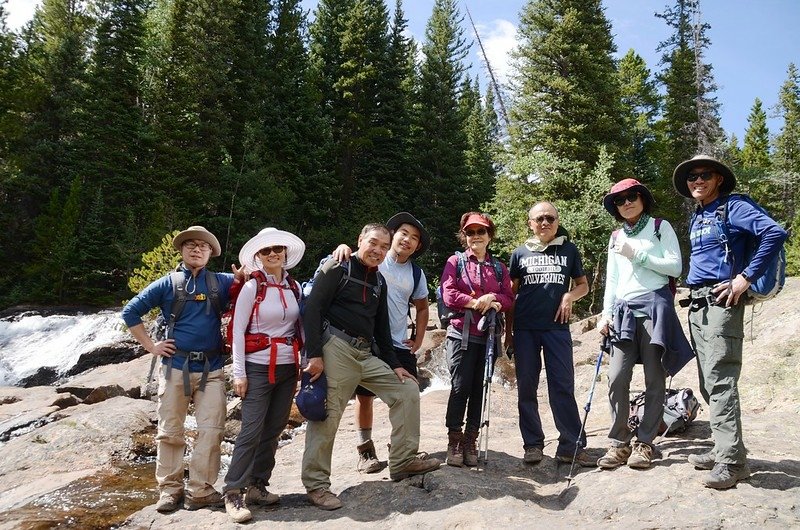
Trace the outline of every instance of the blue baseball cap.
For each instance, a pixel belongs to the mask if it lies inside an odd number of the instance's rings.
[[[327,417],[326,405],[327,403],[327,380],[324,372],[313,382],[310,381],[311,375],[307,372],[302,372],[301,387],[296,397],[296,404],[299,411],[305,418],[311,421],[324,421]]]

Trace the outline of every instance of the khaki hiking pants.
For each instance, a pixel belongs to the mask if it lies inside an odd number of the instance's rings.
[[[390,473],[401,469],[415,458],[418,451],[420,432],[420,398],[418,385],[412,379],[401,383],[394,371],[383,361],[372,354],[369,349],[356,349],[340,338],[332,335],[323,347],[324,370],[328,383],[327,404],[328,417],[325,421],[308,421],[302,467],[302,482],[307,491],[319,489],[330,489],[331,460],[335,436],[345,408],[355,389],[359,384],[376,394],[389,408],[389,418],[392,426],[389,465]]]
[[[160,493],[182,494],[184,490],[184,457],[185,449],[184,424],[190,402],[194,402],[197,425],[197,436],[190,460],[187,492],[190,497],[200,498],[215,492],[213,486],[218,478],[220,467],[220,450],[226,413],[226,400],[224,390],[225,379],[222,369],[209,372],[204,392],[198,389],[202,373],[190,373],[191,396],[184,396],[183,379],[180,372],[173,371],[169,380],[164,377],[168,366],[162,364],[160,368],[157,412],[158,418],[156,477]]]

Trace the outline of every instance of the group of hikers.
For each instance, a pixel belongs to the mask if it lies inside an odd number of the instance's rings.
[[[420,452],[420,402],[416,357],[424,338],[429,315],[427,278],[414,260],[429,248],[431,236],[414,216],[402,211],[385,222],[364,225],[354,251],[343,244],[320,266],[307,297],[288,272],[304,257],[305,243],[287,231],[267,227],[244,244],[231,274],[207,271],[208,260],[222,252],[217,237],[199,225],[178,233],[172,242],[183,258],[177,270],[153,282],[127,304],[121,315],[138,343],[160,360],[156,476],[160,496],[155,509],[161,513],[222,506],[236,523],[253,518],[248,506],[277,504],[279,497],[268,490],[280,434],[286,426],[301,370],[310,381],[326,381],[325,419],[307,422],[301,480],[311,504],[328,511],[343,506],[331,489],[331,461],[335,436],[348,401],[356,395],[358,470],[369,473],[382,470],[372,437],[374,395],[387,404],[392,428],[388,459],[389,476],[396,481],[438,469],[443,462]],[[528,212],[529,239],[514,250],[508,267],[489,253],[495,233],[494,221],[484,213],[472,211],[461,216],[456,237],[464,249],[449,258],[441,275],[441,299],[452,312],[444,345],[452,383],[445,418],[448,466],[477,466],[487,342],[503,338],[507,353],[514,356],[524,463],[534,464],[542,460],[545,439],[537,398],[542,363],[546,371],[550,406],[559,435],[555,459],[583,466],[649,468],[655,457],[655,443],[664,410],[665,382],[696,355],[702,396],[708,404],[714,446],[708,453],[689,455],[688,462],[709,472],[702,481],[709,488],[726,489],[749,476],[737,384],[741,372],[744,304],[748,287],[764,273],[769,259],[779,251],[788,234],[748,198],[733,193],[737,179],[728,167],[710,156],[699,155],[676,166],[672,181],[678,193],[697,202],[688,233],[691,250],[685,284],[690,288],[689,341],[684,334],[675,309],[673,286],[682,269],[678,237],[668,221],[653,217],[654,199],[647,187],[631,177],[613,184],[602,205],[622,225],[610,236],[603,308],[597,329],[611,340],[608,395],[612,414],[608,450],[599,460],[588,452],[574,392],[573,350],[569,326],[573,304],[590,290],[578,248],[559,225],[559,212],[551,202],[536,202]],[[242,400],[241,425],[221,494],[216,488],[226,410],[220,311],[234,300],[231,341],[233,389]],[[635,363],[643,363],[646,395],[643,417],[634,435],[627,423],[632,372]],[[184,421],[193,402],[197,433],[184,485]],[[144,328],[143,317],[157,307],[166,322],[166,334],[154,341]],[[726,209],[726,240],[720,241],[717,217],[722,204]],[[506,314],[506,326],[486,326],[487,317]],[[412,336],[408,335],[409,303],[416,308]],[[747,246],[752,239],[758,242],[750,257]]]

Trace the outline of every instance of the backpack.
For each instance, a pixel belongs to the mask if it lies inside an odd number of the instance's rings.
[[[299,306],[302,296],[300,286],[291,276],[287,276],[289,287],[268,282],[265,273],[260,270],[254,270],[249,277],[257,280],[257,291],[245,334],[245,353],[250,353],[264,349],[269,345],[270,338],[263,334],[248,333],[253,319],[257,317],[259,305],[265,298],[268,287],[274,287],[291,290]],[[230,308],[221,315],[221,327],[225,352],[230,353],[232,348],[233,334],[233,323],[237,297],[245,283],[241,283],[230,291]],[[299,321],[295,325],[295,338],[300,341]]]
[[[763,302],[772,299],[781,291],[785,283],[786,256],[784,242],[777,253],[768,261],[764,274],[752,283],[747,292],[745,304],[750,305]],[[739,199],[744,200],[765,215],[769,216],[767,211],[746,194],[731,194],[722,199],[715,212],[715,216],[718,239],[725,250],[726,256],[731,256],[731,271],[733,275],[735,258],[728,245],[729,237],[728,205],[730,197],[735,195]],[[752,234],[748,235],[744,259],[746,268],[759,246],[759,239]]]
[[[677,277],[668,276],[668,282],[669,288],[674,298],[677,292]],[[660,229],[663,219],[658,217],[654,219],[655,227],[654,234],[659,241],[661,241],[661,236]],[[620,230],[617,229],[612,232],[612,247],[616,240],[618,234]]]
[[[416,337],[416,324],[415,320],[411,316],[411,309],[413,305],[413,293],[416,291],[422,276],[422,269],[413,261],[411,261],[412,268],[413,282],[412,293],[409,299],[408,313],[407,314],[409,319],[411,323],[411,330],[410,339],[413,341]]]
[[[160,315],[157,319],[155,336],[159,340],[173,338],[173,332],[175,324],[182,314],[185,306],[189,299],[189,295],[186,291],[186,278],[183,270],[177,270],[170,273],[173,293],[173,299],[170,308],[169,316]],[[206,270],[205,275],[206,285],[209,292],[207,298],[202,293],[193,297],[195,302],[206,300],[208,313],[212,307],[218,316],[222,315],[223,311],[219,290],[219,285],[216,276],[213,272]]]
[[[456,310],[445,305],[443,298],[442,287],[440,283],[436,290],[437,306],[437,311],[441,329],[446,329],[452,319],[464,313],[460,310]],[[457,258],[456,273],[457,278],[461,276],[466,267],[466,254],[458,250],[455,254]],[[501,262],[494,257],[490,255],[489,258],[498,283],[502,283],[503,271]],[[465,278],[467,285],[472,289],[471,283],[467,274]]]
[[[345,273],[340,280],[339,285],[337,289],[337,293],[341,291],[348,282],[351,281],[369,287],[373,289],[377,297],[380,297],[382,287],[383,283],[381,275],[377,273],[377,286],[364,281],[351,277],[351,262],[349,261],[339,263],[339,267],[344,269]],[[313,275],[312,278],[302,284],[302,292],[304,297],[308,297],[313,289],[314,283],[326,263],[333,258],[331,254],[321,259],[318,266]],[[301,315],[305,308],[301,306]],[[417,277],[415,281],[415,287],[418,280]]]
[[[661,436],[685,431],[697,416],[700,409],[700,404],[690,388],[670,389],[666,390],[663,416],[658,430]],[[628,422],[629,429],[635,433],[644,415],[645,395],[643,391],[630,400],[630,412]]]

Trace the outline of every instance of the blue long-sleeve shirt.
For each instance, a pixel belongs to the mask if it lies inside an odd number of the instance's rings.
[[[728,198],[728,219],[729,245],[734,260],[726,259],[724,248],[720,243],[716,218],[716,211],[724,197],[719,198],[704,206],[699,207],[690,227],[690,237],[691,251],[689,263],[689,271],[686,283],[691,286],[713,282],[726,281],[743,271],[753,282],[764,274],[766,266],[788,236],[787,232],[772,219],[746,200],[735,194]],[[745,264],[745,257],[749,238],[755,236],[758,241],[758,247],[749,262]]]
[[[206,268],[202,269],[195,278],[191,278],[191,272],[182,266],[186,279],[185,287],[189,296],[180,318],[176,321],[173,333],[176,349],[186,351],[222,351],[222,338],[220,330],[220,317],[212,305],[208,295],[209,290],[206,284]],[[172,281],[169,274],[152,283],[127,303],[122,311],[122,318],[127,326],[131,327],[142,323],[143,316],[156,307],[160,308],[162,315],[168,319],[174,297]],[[232,274],[220,273],[211,273],[216,275],[219,286],[219,296],[221,308],[227,306],[229,298],[228,293],[234,278]],[[210,370],[220,369],[223,365],[223,355],[217,355],[209,358]],[[204,372],[204,361],[191,361],[188,368],[192,372]],[[181,369],[185,358],[172,356],[172,368]],[[169,358],[164,357],[162,362],[166,364]]]

